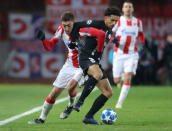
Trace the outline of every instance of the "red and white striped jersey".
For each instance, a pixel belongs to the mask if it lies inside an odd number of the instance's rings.
[[[141,20],[135,17],[133,17],[129,20],[128,20],[123,16],[121,16],[118,21],[116,25],[114,26],[112,30],[115,34],[115,38],[116,36],[118,39],[118,44],[115,44],[114,49],[114,50],[116,53],[125,54],[129,54],[137,52],[137,37],[138,39],[139,37],[140,43],[144,43],[145,40],[143,31],[142,24]]]
[[[78,57],[78,50],[76,49],[71,49],[67,46],[70,44],[71,40],[71,36],[67,35],[64,30],[61,24],[57,29],[57,30],[54,36],[49,40],[45,39],[42,41],[45,49],[49,51],[53,49],[56,45],[59,39],[63,40],[68,50],[67,57],[67,61],[73,65],[75,67],[79,68]],[[98,47],[97,48],[98,51],[102,51],[104,46],[105,34],[103,31],[93,28],[80,28],[79,32],[80,36],[81,37],[86,36],[84,35],[91,36],[97,38]]]
[[[66,46],[68,51],[67,56],[67,61],[73,65],[75,67],[79,68],[78,57],[78,50],[74,49],[72,49],[68,48],[68,46],[71,40],[71,37],[65,33],[64,29],[63,28],[61,24],[57,29],[55,34],[50,40],[44,39],[43,42],[44,48],[49,51],[53,49],[56,45],[59,39],[60,39],[64,42]]]

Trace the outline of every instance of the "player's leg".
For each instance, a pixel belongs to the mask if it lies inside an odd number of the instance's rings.
[[[113,55],[113,70],[112,68],[113,72],[113,80],[115,84],[119,84],[121,81],[121,77],[123,70],[123,62],[121,56],[115,53]]]
[[[88,62],[86,63],[91,66],[88,67],[87,74],[89,75],[89,79],[85,82],[85,86],[79,99],[76,104],[75,104],[73,109],[79,112],[80,110],[80,108],[83,104],[85,99],[91,92],[94,88],[97,83],[103,76],[103,74],[98,64],[96,64],[90,65],[93,64]]]
[[[124,80],[123,85],[121,89],[120,95],[117,102],[116,107],[116,108],[121,109],[122,107],[122,105],[125,99],[126,98],[130,88],[131,83],[131,79],[133,74],[134,73],[128,72],[124,74]]]
[[[40,118],[34,120],[29,122],[29,124],[33,124],[44,123],[44,121],[45,121],[48,114],[52,108],[54,104],[56,99],[61,93],[65,88],[68,82],[74,75],[71,71],[72,69],[75,70],[67,63],[66,62],[60,71],[56,79],[53,84],[54,87],[50,93],[47,97],[43,105],[42,111],[40,117]]]
[[[32,121],[29,121],[28,124],[35,124],[44,123],[46,119],[48,114],[52,108],[56,100],[56,99],[61,93],[64,89],[65,88],[62,88],[54,87],[46,98],[44,103],[43,106],[40,117]]]
[[[77,88],[78,84],[80,86],[84,84],[84,82],[83,71],[80,69],[79,69],[75,71],[75,75],[74,76],[69,82],[67,85],[67,87],[66,87],[68,91],[69,97],[69,101],[68,105],[64,111],[60,114],[60,118],[63,119],[67,118],[70,114],[72,111],[75,101],[77,94],[76,86]]]
[[[95,119],[94,121],[94,116],[104,105],[107,101],[112,95],[112,89],[108,79],[106,78],[101,80],[100,80],[97,85],[100,90],[101,90],[102,94],[99,96],[97,98],[94,102],[91,108],[87,114],[86,115],[83,121],[86,124],[99,124]]]
[[[69,101],[68,105],[71,106],[73,106],[74,105],[77,93],[77,89],[76,88],[78,85],[78,81],[77,81],[74,79],[73,79],[68,83],[67,88],[69,97]]]
[[[73,106],[77,95],[77,91],[76,88],[78,84],[78,82],[74,79],[70,80],[70,81],[67,86],[69,97],[69,102],[67,106],[64,111],[60,114],[60,118],[63,119],[69,118],[68,117],[72,111],[73,110]]]
[[[136,54],[134,55],[128,55],[125,61],[124,62],[124,72],[125,72],[123,85],[122,87],[118,101],[116,105],[116,108],[120,109],[121,108],[122,108],[123,103],[127,96],[130,88],[131,86],[131,80],[133,75],[137,73],[136,72],[138,61],[138,55]]]
[[[73,109],[77,111],[78,112],[79,112],[81,107],[84,103],[84,102],[87,97],[92,91],[94,88],[92,85],[91,88],[89,83],[91,82],[89,75],[88,77],[88,80],[85,81],[84,86],[82,93],[77,102],[74,106]]]

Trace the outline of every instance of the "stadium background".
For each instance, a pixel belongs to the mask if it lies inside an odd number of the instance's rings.
[[[45,51],[40,41],[35,38],[36,29],[40,28],[46,32],[46,38],[51,38],[57,27],[60,23],[60,16],[63,11],[70,10],[76,15],[76,21],[91,19],[102,19],[104,10],[107,6],[118,6],[121,10],[122,0],[43,0],[1,0],[0,9],[0,78],[0,82],[3,83],[10,82],[8,83],[21,82],[31,82],[52,83],[65,60],[65,48],[61,41],[51,52]],[[167,34],[172,32],[172,2],[169,0],[149,0],[141,1],[133,0],[135,11],[134,15],[138,17],[143,21],[143,25],[146,38],[146,44],[148,48],[140,52],[141,57],[136,75],[133,80],[133,84],[157,84],[169,84],[170,82],[167,76],[165,65],[161,64],[163,51],[166,41]],[[109,45],[105,50],[102,64],[109,77],[112,78],[110,54],[112,53],[112,45]],[[113,85],[112,79],[111,80]]]
[[[27,125],[28,121],[32,120],[39,117],[42,106],[41,106],[52,88],[52,83],[65,60],[65,49],[64,45],[59,43],[55,49],[51,52],[45,51],[40,41],[35,39],[35,33],[38,28],[45,30],[47,38],[50,38],[58,25],[59,17],[62,12],[69,9],[73,11],[77,20],[82,20],[95,18],[99,19],[103,18],[103,11],[108,5],[112,6],[117,5],[120,9],[123,2],[122,0],[37,0],[0,0],[0,131],[52,131],[56,130],[63,131],[145,131],[172,131],[172,106],[171,102],[172,98],[172,89],[166,74],[169,72],[166,67],[162,62],[164,58],[162,57],[163,49],[166,44],[166,40],[167,34],[171,34],[172,28],[172,4],[171,0],[143,0],[145,1],[132,0],[135,8],[135,15],[141,18],[143,22],[144,30],[147,40],[146,44],[148,48],[140,52],[141,59],[140,60],[136,77],[134,77],[132,87],[121,110],[116,109],[115,105],[120,93],[120,88],[115,88],[116,86],[112,86],[113,91],[113,95],[103,108],[95,115],[95,119],[101,123],[100,115],[103,110],[109,108],[116,110],[118,117],[116,123],[112,125],[105,125],[100,126],[86,125],[82,124],[82,121],[85,115],[98,95],[100,95],[100,91],[96,90],[86,99],[80,113],[73,111],[69,118],[65,120],[61,120],[59,117],[60,113],[65,109],[68,102],[68,98],[66,90],[59,96],[45,123],[40,125]],[[113,53],[111,45],[105,49],[103,65],[107,72],[110,79],[112,73],[109,54]],[[82,88],[78,89],[78,94],[81,94]],[[156,84],[161,84],[160,86]]]

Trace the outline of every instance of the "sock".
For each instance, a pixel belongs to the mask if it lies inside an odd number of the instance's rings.
[[[117,105],[121,105],[121,107],[129,91],[130,87],[130,83],[128,83],[124,82],[122,87],[120,95],[118,101]]]
[[[93,77],[91,76],[89,76],[89,78],[85,83],[85,85],[81,95],[78,101],[81,101],[79,102],[84,103],[85,98],[91,93],[98,81]]]
[[[40,117],[42,120],[45,120],[49,112],[52,108],[55,102],[55,100],[50,100],[50,99],[47,95],[47,97],[43,105],[42,111]]]
[[[85,117],[88,118],[93,118],[94,114],[100,110],[104,105],[108,99],[107,97],[102,94],[95,100],[95,101],[92,106],[91,108]]]
[[[74,94],[70,94],[69,92],[69,102],[68,106],[73,106],[75,102],[78,91],[76,90],[76,91]]]
[[[124,73],[122,73],[121,77],[121,81],[124,81]]]

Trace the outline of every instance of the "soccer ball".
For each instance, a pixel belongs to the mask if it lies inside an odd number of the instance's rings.
[[[106,109],[102,111],[101,115],[101,119],[103,123],[108,124],[114,124],[117,118],[117,114],[114,110],[110,109]]]

